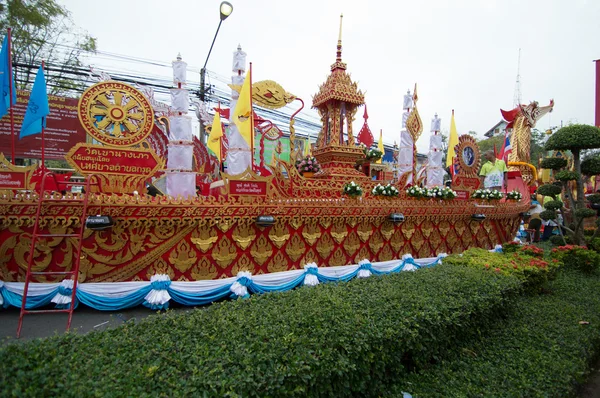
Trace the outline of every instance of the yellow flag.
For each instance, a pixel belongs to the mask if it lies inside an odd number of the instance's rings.
[[[452,113],[450,129],[448,144],[448,149],[446,162],[446,166],[449,167],[453,165],[453,160],[456,155],[454,147],[458,144],[458,135],[455,122],[454,115],[454,110],[452,110]]]
[[[233,119],[235,124],[237,127],[240,134],[251,148],[252,150],[254,147],[254,134],[252,110],[251,89],[251,69],[250,69],[243,83],[237,103],[234,111],[234,115]]]
[[[219,112],[216,112],[213,121],[212,128],[210,134],[208,138],[207,146],[209,150],[213,152],[219,161],[221,163],[221,137],[223,137],[223,133],[222,128]]]
[[[375,163],[381,164],[385,153],[385,151],[382,138],[382,130],[380,130],[380,136],[378,144],[378,150],[382,152],[382,157]]]
[[[306,139],[304,143],[304,156],[309,156],[310,154],[310,143],[309,139]]]

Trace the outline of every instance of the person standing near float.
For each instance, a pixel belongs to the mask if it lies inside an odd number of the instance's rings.
[[[484,157],[487,161],[482,167],[480,173],[481,181],[485,189],[496,190],[507,189],[507,180],[508,170],[504,161],[496,158],[494,153],[492,150],[485,152]]]

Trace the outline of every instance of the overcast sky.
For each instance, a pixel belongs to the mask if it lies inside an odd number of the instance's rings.
[[[344,13],[343,34],[343,61],[348,64],[348,71],[366,94],[371,129],[376,136],[382,128],[386,144],[398,141],[401,124],[401,96],[418,82],[419,108],[426,130],[417,144],[421,152],[427,152],[430,121],[436,111],[442,119],[442,130],[449,130],[451,110],[455,108],[456,122],[459,132],[476,131],[480,136],[501,119],[499,108],[512,109],[517,69],[519,47],[522,53],[520,66],[522,103],[538,100],[542,106],[555,99],[555,110],[537,125],[542,129],[570,122],[594,124],[594,59],[600,58],[600,0],[545,1],[481,0],[362,1],[348,0],[230,0],[234,7],[233,13],[222,25],[207,67],[221,75],[230,76],[232,53],[239,43],[248,54],[247,60],[253,63],[253,80],[274,80],[310,104],[319,84],[324,82],[334,61],[340,13]],[[100,3],[77,0],[58,0],[72,12],[74,22],[98,39],[98,50],[169,62],[180,52],[189,65],[199,68],[203,65],[219,21],[219,0],[104,0]],[[355,131],[363,123],[359,117]]]

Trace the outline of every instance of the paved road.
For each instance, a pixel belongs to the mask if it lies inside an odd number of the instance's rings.
[[[37,314],[25,315],[20,339],[16,341],[16,333],[19,315],[19,309],[13,307],[0,310],[0,344],[5,344],[24,341],[61,334],[65,332],[68,315],[63,313]],[[74,312],[72,321],[71,330],[82,333],[114,327],[117,327],[130,320],[137,321],[148,316],[157,316],[157,312],[142,306],[115,312],[102,312],[81,305]],[[175,311],[183,308],[174,308]]]

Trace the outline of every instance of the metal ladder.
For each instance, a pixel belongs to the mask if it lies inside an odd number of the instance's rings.
[[[45,184],[47,178],[53,178],[53,174],[49,171],[43,173],[38,201],[34,227],[32,235],[22,301],[16,337],[20,339],[24,315],[28,314],[45,313],[68,313],[68,319],[66,329],[70,329],[75,302],[77,284],[80,265],[83,236],[87,217],[87,213],[89,201],[90,187],[99,185],[96,177],[92,175],[86,177],[83,182],[62,182],[56,181],[58,189],[76,186],[80,186],[84,187],[84,192],[77,196],[56,198],[51,194],[46,198]],[[27,310],[27,296],[32,277],[40,275],[64,275],[66,278],[70,277],[73,281],[73,286],[69,308],[65,309],[53,309],[31,310]],[[56,237],[69,238],[75,238],[77,241],[77,248],[72,269],[69,271],[52,271],[34,272],[32,269],[34,262],[34,253],[37,243],[40,238],[58,238]],[[82,208],[80,219],[79,229],[77,233],[63,234],[40,233],[39,223],[44,203],[65,204]],[[96,182],[92,183],[93,178]]]

